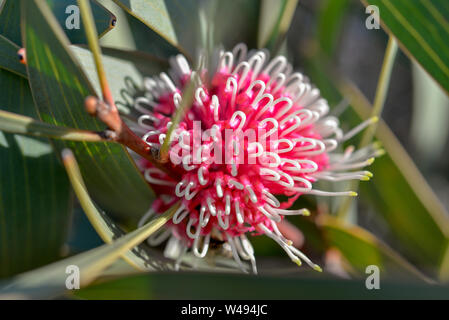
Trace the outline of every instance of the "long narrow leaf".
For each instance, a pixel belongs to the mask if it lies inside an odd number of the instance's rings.
[[[449,295],[449,287],[410,283],[391,282],[381,281],[381,290],[367,290],[364,280],[345,280],[326,277],[308,277],[304,275],[294,277],[280,276],[282,277],[264,276],[255,277],[242,275],[229,275],[205,273],[190,273],[164,274],[157,274],[137,275],[118,278],[95,284],[86,289],[74,292],[76,296],[86,299],[176,299],[184,300],[201,299],[233,300],[238,299],[262,299],[287,300],[296,299],[300,300],[321,299],[352,299],[356,300],[363,299],[446,299]]]
[[[130,14],[145,24],[171,45],[176,48],[181,52],[186,53],[195,54],[196,47],[199,43],[198,35],[200,34],[200,27],[199,6],[202,1],[190,0],[179,1],[165,0],[157,0],[153,1],[145,0],[113,0]]]
[[[67,39],[45,2],[31,0],[24,6],[22,27],[27,51],[27,65],[31,88],[41,119],[52,124],[61,125],[84,130],[99,131],[104,130],[104,125],[88,115],[84,108],[84,101],[87,96],[96,94],[70,51]],[[118,144],[104,143],[72,143],[55,143],[59,151],[68,146],[74,151],[80,164],[81,171],[91,194],[100,206],[121,219],[138,219],[146,212],[152,199],[152,193],[130,157],[124,147]]]
[[[18,52],[19,48],[18,46],[3,36],[0,35],[0,68],[13,72],[23,77],[27,77],[25,66],[19,62]]]
[[[20,46],[22,43],[20,29],[19,24],[20,26],[20,1],[14,0],[4,0],[0,13],[0,35],[2,35],[11,41]]]
[[[107,243],[112,243],[116,239],[124,236],[125,232],[113,222],[92,200],[89,195],[80,173],[78,165],[72,153],[65,150],[65,156],[64,163],[74,190],[86,215],[94,228],[103,240]],[[173,264],[167,259],[163,258],[153,250],[144,245],[140,245],[132,250],[127,252],[123,257],[127,262],[139,270],[143,271],[156,270],[169,270],[173,268]],[[171,209],[176,210],[179,205],[176,205]]]
[[[380,120],[376,136],[382,143],[386,154],[376,160],[370,169],[375,174],[371,182],[361,185],[360,197],[367,199],[387,223],[392,238],[400,242],[400,253],[414,263],[418,264],[434,273],[441,263],[444,256],[447,256],[447,249],[449,234],[449,216],[440,202],[401,144],[384,122]],[[333,70],[326,61],[318,58],[313,62],[309,64],[308,72],[323,94],[333,105],[341,101],[343,96],[350,102],[353,109],[348,109],[344,115],[344,120],[354,126],[371,114],[371,105],[364,95],[345,79],[328,70]],[[392,245],[395,249],[398,243]]]
[[[41,266],[60,258],[62,247],[66,239],[70,222],[72,198],[70,194],[69,184],[64,171],[53,151],[52,147],[47,139],[42,139],[0,132],[0,277],[8,276]],[[0,68],[0,87],[2,91],[0,98],[0,109],[13,111],[32,116],[36,116],[29,85],[24,78]]]
[[[47,299],[56,297],[61,295],[67,290],[66,281],[70,273],[66,267],[73,266],[78,267],[80,285],[83,287],[91,282],[106,268],[128,251],[143,241],[149,236],[163,226],[170,218],[174,214],[174,209],[167,212],[140,228],[110,244],[106,244],[102,246],[84,253],[57,262],[33,271],[22,274],[3,284],[0,288],[0,299]]]
[[[344,20],[345,15],[352,3],[350,0],[341,0],[337,1],[331,0],[326,0],[321,2],[318,20],[318,32],[317,36],[322,50],[324,52],[329,56],[332,56],[340,38],[340,35]]]
[[[267,47],[273,51],[278,50],[288,30],[296,8],[298,0],[263,0],[262,3],[259,23],[258,46],[262,48]]]
[[[71,42],[75,44],[85,44],[86,42],[84,31],[82,27],[79,23],[79,11],[76,6],[76,0],[46,0],[47,4],[50,6],[54,13],[58,22],[65,32]],[[0,13],[0,34],[16,44],[22,47],[22,40],[20,28],[20,17],[21,15],[20,0],[5,0],[3,4],[3,9]],[[102,36],[112,29],[116,22],[116,19],[114,15],[94,0],[91,0],[93,7],[97,27],[100,31],[100,36]]]
[[[165,58],[169,58],[175,49],[184,54],[193,61],[200,49],[205,49],[210,52],[215,46],[224,45],[228,49],[240,42],[244,42],[250,47],[255,47],[257,39],[257,28],[260,0],[237,0],[229,1],[213,0],[209,1],[187,0],[180,1],[174,0],[113,0],[133,17],[149,27],[155,33],[144,37],[136,36],[138,49],[149,50],[148,52],[158,55],[165,54]],[[144,34],[139,24],[132,20],[131,25],[134,32]],[[143,47],[141,41],[150,41],[149,46]],[[158,46],[150,46],[157,42]],[[161,53],[161,46],[165,50]]]
[[[36,120],[30,117],[25,116],[1,110],[0,111],[0,130],[6,132],[20,134],[24,134],[41,137],[51,138],[74,141],[84,141],[97,142],[105,140],[99,134],[94,132],[86,131],[51,125],[47,123]]]
[[[145,76],[152,76],[166,70],[167,64],[148,54],[136,51],[128,51],[111,48],[102,48],[102,60],[105,67],[106,77],[110,85],[111,94],[114,98],[117,107],[121,113],[127,116],[135,116],[137,114],[134,105],[135,99],[144,95],[143,82]],[[84,72],[92,83],[98,96],[101,96],[101,87],[96,83],[97,74],[94,62],[93,63],[92,53],[86,49],[75,46],[71,46],[72,51],[80,62]]]
[[[355,268],[359,275],[364,275],[367,267],[373,265],[379,268],[381,272],[382,279],[387,278],[391,279],[400,277],[404,279],[418,279],[430,282],[428,278],[383,242],[372,234],[360,227],[356,226],[347,226],[339,219],[327,215],[319,217],[319,224],[323,229],[328,242],[333,247],[338,248],[349,262],[353,268]]]
[[[76,0],[46,0],[50,8],[62,27],[66,34],[72,44],[87,44],[84,27],[80,21],[79,12]],[[101,5],[95,0],[89,0],[92,6],[92,10],[95,21],[95,25],[98,31],[98,37],[100,38],[113,29],[117,21],[115,16],[111,12]]]
[[[447,1],[435,0],[361,0],[367,5],[374,5],[378,7],[382,23],[384,28],[398,39],[401,47],[410,57],[420,63],[424,68],[441,86],[449,95],[449,44],[447,40],[449,36],[449,8]]]

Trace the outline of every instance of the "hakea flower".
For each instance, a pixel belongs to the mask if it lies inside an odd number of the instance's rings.
[[[137,161],[146,179],[158,196],[151,209],[140,221],[141,226],[154,214],[161,213],[178,201],[182,201],[171,222],[160,232],[149,238],[150,245],[158,245],[168,240],[165,253],[180,263],[184,254],[190,249],[197,257],[205,257],[212,242],[224,243],[241,269],[245,270],[242,260],[251,261],[253,272],[256,272],[254,251],[246,235],[265,235],[276,241],[294,262],[300,265],[302,260],[320,272],[320,267],[311,261],[282,234],[278,225],[287,215],[309,215],[308,209],[288,210],[292,203],[302,194],[325,196],[356,196],[353,191],[331,192],[315,189],[313,184],[319,180],[338,181],[354,179],[368,180],[372,173],[365,171],[356,171],[372,163],[376,150],[371,146],[355,152],[349,147],[343,154],[335,153],[337,146],[376,120],[371,118],[344,135],[337,119],[328,115],[328,103],[301,73],[293,72],[285,57],[279,56],[270,61],[265,50],[248,52],[245,45],[239,44],[230,52],[220,52],[215,55],[213,72],[203,69],[196,73],[200,75],[195,85],[194,98],[179,124],[171,133],[169,145],[169,160],[165,165],[166,170],[161,170],[145,159]],[[170,59],[171,68],[169,72],[145,80],[146,95],[135,99],[134,107],[140,114],[137,123],[130,126],[151,148],[159,149],[169,133],[172,116],[182,103],[182,92],[195,74],[182,54]],[[167,169],[180,177],[177,181],[167,174]],[[288,201],[280,202],[279,195],[287,196]]]

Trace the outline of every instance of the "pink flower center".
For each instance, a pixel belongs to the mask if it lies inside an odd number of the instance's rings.
[[[248,232],[261,233],[260,223],[273,232],[272,220],[279,221],[284,215],[279,213],[286,208],[301,194],[308,191],[315,180],[311,175],[327,168],[329,162],[325,143],[315,126],[315,114],[301,105],[310,102],[295,98],[283,84],[263,73],[255,77],[250,70],[244,77],[241,73],[231,74],[223,68],[212,77],[210,87],[201,86],[195,92],[194,102],[175,131],[170,147],[168,166],[182,177],[182,181],[174,181],[164,174],[155,170],[151,172],[154,181],[166,181],[163,185],[149,181],[158,196],[169,195],[172,199],[165,202],[160,197],[154,204],[155,211],[160,213],[182,197],[182,206],[175,215],[172,224],[178,236],[192,243],[197,231],[202,236],[211,235],[220,240],[226,240],[228,235],[234,237]],[[178,106],[177,97],[184,88],[186,81],[182,81],[182,86],[175,91],[160,96],[152,114],[155,133],[144,137],[149,144],[160,144],[167,134],[170,118]],[[281,204],[277,199],[278,194],[293,198]],[[144,171],[152,167],[148,161],[142,159],[141,166]]]

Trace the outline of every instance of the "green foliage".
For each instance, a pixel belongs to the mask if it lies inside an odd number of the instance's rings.
[[[88,115],[84,108],[84,101],[87,96],[96,94],[70,51],[66,38],[48,8],[44,3],[32,1],[28,3],[24,10],[23,32],[27,51],[28,69],[30,84],[40,116],[44,121],[57,125],[63,125],[81,129],[99,131],[105,127]],[[152,196],[149,188],[143,179],[124,147],[120,145],[102,142],[98,143],[73,142],[59,143],[54,143],[58,150],[68,147],[74,151],[80,164],[81,171],[88,187],[94,199],[104,208],[118,217],[140,217],[145,213],[149,206]]]
[[[375,175],[371,182],[361,184],[362,193],[366,199],[387,222],[394,239],[402,242],[402,252],[412,260],[437,273],[447,249],[449,220],[447,213],[416,167],[408,154],[391,131],[384,123],[380,123],[376,135],[387,153],[376,160],[370,169]],[[320,88],[323,94],[331,103],[335,104],[342,100],[342,93],[351,103],[352,108],[347,110],[343,115],[343,119],[354,126],[370,115],[371,106],[364,96],[349,83],[345,79],[329,77],[325,71],[326,61],[316,60],[309,64],[308,72],[313,80]]]
[[[82,286],[87,285],[101,273],[101,272],[124,254],[143,241],[150,235],[161,227],[174,213],[172,209],[158,218],[122,237],[118,240],[111,244],[107,244],[83,253],[54,263],[43,267],[37,270],[28,272],[15,277],[11,280],[4,282],[0,294],[0,299],[22,298],[31,299],[38,299],[58,297],[65,292],[67,275],[66,271],[68,266],[75,266],[79,268],[80,280]]]
[[[0,34],[20,46],[22,43],[20,31],[20,1],[12,0],[4,0],[4,1],[1,7],[0,18],[1,23],[0,24]]]
[[[131,23],[132,30],[136,33],[135,38],[138,46],[153,54],[159,55],[162,47],[166,52],[166,58],[173,54],[173,47],[194,61],[198,48],[202,47],[207,50],[211,50],[214,45],[225,45],[229,47],[239,42],[246,42],[251,48],[256,45],[254,35],[257,31],[257,20],[259,9],[259,1],[251,0],[220,1],[188,0],[181,1],[169,0],[159,0],[155,1],[143,0],[113,0],[131,15],[149,27],[150,31],[142,31],[142,26],[133,19]],[[140,32],[145,34],[145,38],[139,36]]]
[[[364,3],[378,6],[380,13],[380,17],[386,30],[391,33],[398,39],[406,53],[412,58],[422,65],[432,77],[436,80],[447,93],[449,93],[449,51],[447,39],[449,35],[449,4],[447,1],[435,0],[418,0],[414,1],[404,0],[364,0]]]
[[[102,48],[103,53],[102,60],[105,66],[106,77],[110,85],[110,89],[117,105],[123,114],[128,114],[132,113],[132,105],[135,97],[142,93],[142,84],[144,76],[149,76],[160,73],[165,70],[168,64],[144,53],[135,51],[131,52],[110,48]],[[89,50],[72,45],[71,50],[76,57],[89,80],[93,84],[97,96],[101,96],[101,89],[98,83],[96,70],[92,55]]]
[[[158,0],[154,1],[144,0],[113,0],[130,14],[146,25],[158,35],[160,36],[159,40],[165,41],[183,53],[188,53],[193,57],[196,51],[196,47],[201,43],[198,37],[200,34],[200,14],[199,5],[201,1],[192,0],[180,1],[170,1]],[[153,41],[156,37],[150,39]]]
[[[71,211],[72,199],[67,178],[48,140],[0,132],[0,243],[0,277],[10,276],[51,262],[61,257],[61,248],[67,236]],[[36,116],[28,83],[24,78],[0,68],[0,87],[10,94],[0,94],[0,109],[15,112],[32,116]]]
[[[67,36],[72,44],[87,44],[84,27],[79,20],[79,28],[67,28],[65,24],[72,22],[70,14],[73,11],[67,10],[71,6],[77,6],[77,0],[46,0],[48,5],[61,26],[64,29]],[[95,0],[91,0],[92,7],[92,11],[95,21],[96,28],[98,31],[100,37],[101,37],[112,29],[116,22],[116,17],[110,12],[102,6]]]
[[[26,78],[26,70],[24,65],[20,63],[17,54],[19,47],[15,44],[5,37],[0,35],[0,66],[4,69]]]
[[[360,274],[364,274],[367,266],[374,265],[382,269],[382,275],[387,278],[390,277],[414,278],[416,277],[423,280],[427,280],[425,276],[398,254],[377,238],[365,230],[357,226],[347,226],[337,219],[329,216],[320,217],[319,224],[324,230],[327,239],[332,245],[339,249],[344,256],[356,270]]]
[[[289,28],[290,24],[298,2],[298,0],[283,0],[279,1],[275,0],[262,0],[259,24],[258,47],[262,48],[266,47],[275,53],[279,49]]]
[[[344,22],[344,17],[348,9],[350,4],[350,0],[339,0],[341,1],[324,0],[321,6],[319,18],[318,31],[318,35],[317,35],[322,51],[331,57],[334,52],[341,34],[342,23]]]
[[[0,26],[0,33],[11,41],[20,46],[22,45],[22,40],[20,28],[20,18],[21,14],[20,1],[16,0],[5,0],[0,16],[0,20],[2,23]],[[70,23],[74,22],[70,19],[69,15],[72,11],[66,9],[70,6],[76,5],[76,0],[46,0],[59,24],[66,30],[66,33],[70,41],[75,44],[86,44],[85,32],[82,26],[78,29],[75,28],[71,29],[65,28],[67,20],[68,18]],[[112,29],[115,23],[116,19],[111,13],[102,6],[98,4],[95,0],[91,0],[93,13],[95,17],[96,25],[101,37],[103,35]]]
[[[339,300],[354,299],[446,299],[449,293],[449,289],[444,287],[413,283],[405,284],[399,282],[387,283],[382,282],[382,290],[366,290],[365,286],[358,281],[337,279],[328,276],[316,277],[306,272],[302,275],[293,277],[283,276],[262,276],[254,277],[242,275],[191,273],[169,273],[136,275],[114,279],[95,284],[86,289],[75,292],[76,296],[85,299],[214,299],[232,300],[237,299],[265,299],[284,300],[335,299]]]

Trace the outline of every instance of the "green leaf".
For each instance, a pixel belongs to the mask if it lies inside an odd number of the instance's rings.
[[[258,46],[260,48],[266,47],[275,52],[278,50],[283,41],[288,30],[296,8],[298,0],[263,0],[262,3],[259,23]]]
[[[192,105],[194,98],[194,94],[196,86],[200,82],[198,74],[196,72],[192,72],[190,79],[183,91],[182,94],[183,99],[180,105],[172,116],[171,119],[172,124],[168,130],[167,129],[166,137],[159,151],[160,155],[162,161],[168,161],[169,141],[171,141],[173,132],[177,129],[180,123],[184,116],[189,110]]]
[[[120,111],[125,114],[131,114],[134,109],[133,103],[135,98],[143,95],[143,77],[150,76],[156,75],[167,69],[167,64],[147,54],[135,51],[127,51],[109,48],[102,48],[102,59],[110,89],[117,105]],[[96,81],[98,78],[92,55],[89,50],[75,46],[71,46],[71,50],[75,54],[90,82],[94,84],[95,90],[98,96],[101,96],[101,89],[99,85]]]
[[[113,0],[127,12],[150,28],[154,34],[144,32],[139,24],[130,18],[130,26],[136,34],[136,44],[139,50],[144,50],[153,54],[167,58],[173,55],[173,48],[184,54],[189,59],[195,58],[199,49],[205,49],[210,52],[216,45],[224,45],[228,50],[241,41],[245,43],[251,48],[256,46],[258,16],[260,4],[258,0],[211,1],[185,0],[181,1],[171,0],[159,0],[155,1],[145,0]],[[146,42],[154,43],[153,48],[147,47]],[[150,38],[142,38],[148,34]]]
[[[164,38],[141,21],[134,16],[126,12],[125,18],[129,25],[131,35],[130,36],[132,39],[136,49],[140,51],[149,53],[161,59],[166,59],[172,56],[174,56],[180,53],[180,50],[175,46],[170,43]]]
[[[2,35],[19,46],[21,46],[22,42],[20,30],[20,1],[14,0],[4,0],[3,5],[0,12],[0,35]]]
[[[75,271],[67,267],[77,267],[79,271],[79,276],[80,286],[84,287],[96,278],[105,268],[109,266],[118,259],[125,253],[143,241],[165,224],[169,220],[173,214],[175,210],[170,210],[142,227],[120,238],[111,244],[107,244],[89,251],[57,262],[46,266],[36,270],[19,275],[4,283],[0,287],[0,299],[44,299],[54,298],[61,295],[67,290],[66,283],[68,276]]]
[[[199,5],[201,1],[193,0],[176,1],[170,0],[113,0],[121,7],[130,14],[145,24],[171,45],[179,50],[180,52],[194,54],[199,41],[198,36],[200,35],[199,14]]]
[[[370,169],[375,175],[369,183],[360,183],[362,200],[368,200],[387,224],[391,238],[395,240],[391,245],[410,261],[435,273],[446,255],[449,241],[449,216],[432,190],[396,137],[384,122],[380,121],[375,136],[381,141],[386,154],[376,160]],[[329,64],[324,60],[318,58],[308,66],[308,74],[330,103],[335,105],[342,100],[342,95],[350,102],[352,107],[345,112],[341,121],[353,127],[371,115],[371,105],[364,95],[345,79],[335,74]]]
[[[337,248],[357,271],[359,275],[365,275],[365,271],[368,266],[374,265],[380,268],[382,277],[389,277],[390,279],[400,277],[406,279],[414,278],[428,281],[430,280],[403,258],[401,256],[372,234],[360,227],[356,226],[347,226],[339,219],[324,215],[319,217],[319,224],[323,229],[327,240],[330,246]]]
[[[447,250],[449,241],[449,216],[443,206],[398,140],[384,122],[380,122],[376,136],[382,143],[387,154],[377,159],[370,169],[375,175],[371,183],[361,184],[362,191],[376,207],[391,229],[393,237],[401,241],[401,245],[404,255],[410,257],[411,261],[415,261],[434,272],[435,268],[439,266]],[[368,104],[352,103],[358,116],[364,118],[370,111]]]
[[[84,130],[101,131],[105,126],[88,115],[84,108],[84,99],[90,95],[96,95],[94,90],[72,55],[68,46],[68,41],[45,3],[40,1],[33,0],[28,2],[23,11],[24,17],[22,24],[27,53],[29,79],[35,102],[39,111],[39,115],[44,121],[57,125],[63,125]],[[148,210],[152,197],[151,191],[123,146],[112,143],[61,143],[57,142],[56,146],[58,150],[68,147],[74,151],[79,162],[87,186],[92,196],[99,205],[122,221],[132,219],[136,220]]]
[[[72,44],[86,44],[87,42],[83,24],[79,20],[79,28],[73,28],[69,29],[66,24],[71,25],[73,21],[70,15],[79,13],[79,11],[67,10],[71,8],[70,6],[77,6],[77,0],[46,0],[53,13],[63,29]],[[94,0],[90,0],[96,27],[100,38],[112,29],[116,22],[116,17],[111,12]],[[73,16],[73,19],[80,19],[80,16]]]
[[[391,77],[398,49],[397,43],[394,37],[389,37],[389,38],[382,65],[379,77],[374,100],[369,117],[372,119],[378,119],[381,117],[390,84]],[[366,128],[360,136],[360,140],[358,143],[358,148],[363,148],[373,143],[374,136],[377,128],[377,120]],[[337,213],[338,218],[348,219],[352,202],[352,198],[346,198],[341,203]],[[353,181],[348,184],[349,189],[354,190],[358,190],[359,181]]]
[[[52,262],[60,257],[62,246],[66,240],[71,214],[71,200],[69,185],[64,170],[56,157],[48,140],[0,132],[0,277],[8,276],[34,268]],[[27,81],[16,74],[0,69],[0,83],[3,93],[0,97],[0,109],[13,111],[32,116],[36,116],[31,94]]]
[[[21,76],[26,78],[26,69],[24,65],[20,63],[18,56],[18,51],[20,48],[15,44],[3,36],[0,35],[0,68],[2,68],[15,73]]]
[[[64,150],[65,154],[64,161],[67,172],[76,195],[88,219],[103,241],[107,243],[113,243],[114,239],[124,236],[125,232],[110,219],[105,212],[100,209],[91,199],[81,176],[78,165],[72,153]],[[161,256],[161,254],[150,248],[146,244],[142,243],[136,247],[132,251],[128,251],[122,256],[126,261],[137,269],[142,271],[161,270],[168,270],[173,269],[173,263]],[[180,205],[176,205],[170,210],[176,210]]]
[[[318,38],[322,51],[326,53],[327,55],[332,56],[333,52],[334,52],[338,42],[343,22],[343,19],[349,6],[349,5],[353,3],[349,0],[340,0],[338,1],[326,0],[322,2],[320,9],[318,25]]]
[[[226,50],[230,50],[237,44],[241,42],[245,43],[250,49],[257,47],[257,35],[260,21],[259,20],[261,1],[259,0],[242,0],[226,1],[216,0],[215,3],[216,8],[212,16],[210,24],[213,26],[213,46],[223,45]]]
[[[5,0],[3,9],[0,13],[0,35],[2,35],[18,45],[22,47],[22,40],[20,30],[20,0]],[[87,43],[84,30],[80,21],[79,29],[74,28],[72,29],[67,28],[66,22],[72,23],[73,21],[71,15],[76,12],[71,10],[66,11],[69,6],[76,5],[76,0],[46,0],[47,3],[51,8],[56,17],[56,18],[71,42],[74,44],[83,44]],[[105,8],[99,4],[95,0],[91,0],[93,13],[96,21],[97,29],[99,33],[99,37],[101,37],[113,28],[116,21],[115,16]],[[74,18],[79,20],[79,16]]]
[[[65,158],[64,162],[73,187],[83,209],[91,224],[105,243],[112,243],[114,239],[124,236],[124,231],[111,220],[106,213],[99,208],[91,199],[85,186],[76,161],[70,153]],[[130,251],[126,252],[123,257],[130,265],[141,271],[168,270],[174,270],[174,261],[163,257],[161,252],[149,247],[146,243],[142,243]],[[206,259],[200,259],[190,253],[184,256],[181,267],[183,270],[193,266],[198,270],[210,271],[212,270],[226,272],[232,272],[238,269],[236,262],[232,259],[217,254],[214,258],[212,263]],[[179,204],[175,204],[170,210],[176,210]]]
[[[449,35],[449,7],[446,1],[434,0],[417,0],[413,1],[405,0],[361,0],[367,5],[374,5],[378,7],[380,12],[380,17],[386,30],[397,38],[402,48],[410,57],[417,60],[424,68],[442,87],[449,94],[449,45],[447,39]]]
[[[25,116],[0,110],[0,130],[5,132],[30,135],[40,137],[51,138],[74,141],[94,141],[96,142],[105,140],[100,135],[94,132],[50,125],[50,124],[36,120],[30,117]]]
[[[210,299],[222,300],[251,299],[255,300],[270,299],[278,300],[343,299],[444,299],[449,295],[449,288],[444,286],[433,286],[420,283],[381,282],[381,290],[366,290],[365,280],[343,280],[321,275],[320,276],[296,275],[292,277],[259,276],[257,277],[239,274],[181,273],[169,273],[137,275],[105,280],[94,284],[87,288],[72,292],[77,297],[87,299],[154,299],[177,299],[181,300]]]

